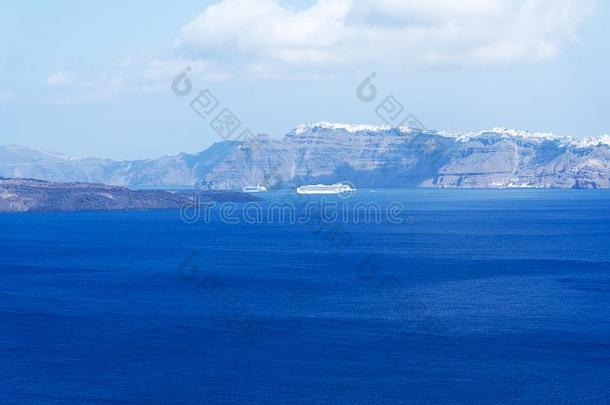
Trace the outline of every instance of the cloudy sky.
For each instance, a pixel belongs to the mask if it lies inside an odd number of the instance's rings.
[[[183,151],[196,153],[219,139],[209,126],[210,119],[195,114],[188,104],[200,90],[208,89],[224,108],[230,109],[240,120],[244,129],[279,137],[302,122],[323,121],[381,124],[373,103],[364,103],[356,96],[356,87],[374,72],[373,84],[381,97],[392,95],[429,128],[452,130],[476,130],[499,126],[577,136],[592,136],[610,133],[609,69],[610,55],[610,3],[599,0],[260,0],[180,1],[180,6],[159,0],[86,2],[79,1],[29,2],[0,0],[0,144],[18,144],[75,155],[120,158],[144,158]],[[172,91],[172,80],[187,68],[192,92],[180,97]]]

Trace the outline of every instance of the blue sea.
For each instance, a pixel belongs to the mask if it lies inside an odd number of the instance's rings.
[[[221,218],[222,206],[216,206],[208,217],[184,223],[178,210],[149,211],[0,214],[0,403],[63,404],[161,403],[262,404],[607,404],[610,398],[610,191],[495,190],[359,190],[342,208],[349,211],[359,202],[401,205],[393,220],[365,221],[361,212],[346,221],[243,220]],[[281,191],[263,195],[263,206],[285,199]],[[229,208],[233,213],[248,212],[238,205]],[[299,204],[321,198],[310,195]]]

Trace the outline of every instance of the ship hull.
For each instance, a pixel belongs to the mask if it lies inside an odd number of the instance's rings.
[[[254,187],[246,187],[242,189],[243,192],[248,193],[257,193],[266,192],[267,190],[265,187],[261,186],[258,186]]]
[[[354,191],[355,190],[348,185],[339,184],[335,185],[322,185],[302,186],[296,189],[298,194],[307,195],[326,195],[346,193]]]

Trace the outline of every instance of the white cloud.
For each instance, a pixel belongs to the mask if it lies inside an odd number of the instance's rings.
[[[174,78],[183,71],[188,68],[192,79],[196,78],[208,82],[215,82],[227,80],[231,77],[223,72],[214,68],[206,61],[191,59],[165,59],[152,61],[144,67],[138,77],[132,80],[136,90],[146,94],[161,94],[169,91],[170,85]]]
[[[192,79],[198,79],[208,81],[222,81],[231,77],[222,71],[215,69],[208,63],[201,60],[189,59],[160,59],[150,62],[136,61],[128,56],[118,61],[115,69],[111,73],[105,72],[86,76],[68,71],[58,71],[50,73],[46,79],[45,84],[49,91],[49,101],[55,105],[88,105],[107,101],[118,95],[125,94],[143,94],[147,95],[170,94],[170,86],[174,77],[188,67]]]
[[[318,0],[309,8],[297,9],[282,5],[278,0],[223,0],[206,9],[182,29],[178,41],[179,48],[188,54],[214,59],[238,71],[243,70],[255,75],[289,76],[293,73],[303,76],[319,77],[352,66],[382,65],[395,70],[408,70],[424,66],[505,64],[539,62],[556,56],[566,44],[576,40],[579,27],[592,9],[596,0]]]
[[[71,85],[73,83],[73,79],[70,73],[66,72],[55,72],[50,74],[47,78],[47,85],[51,87],[62,87]]]
[[[59,71],[49,74],[46,80],[46,86],[52,90],[50,102],[53,104],[62,105],[72,105],[93,104],[108,100],[119,90],[124,80],[123,76],[119,74],[113,75],[105,72],[89,77],[81,77],[67,71]]]
[[[142,72],[141,77],[145,82],[162,82],[166,84],[182,71],[188,67],[190,74],[195,75],[203,79],[210,81],[220,81],[229,78],[227,74],[213,67],[209,62],[195,59],[168,59],[164,60],[155,60],[147,65]]]
[[[194,60],[155,60],[146,67],[142,73],[142,78],[146,81],[167,81],[186,68],[189,67],[194,75],[206,72],[208,69],[208,65],[206,62]]]

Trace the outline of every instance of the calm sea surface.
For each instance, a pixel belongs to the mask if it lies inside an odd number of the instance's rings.
[[[251,221],[255,208],[232,207],[232,223],[221,222],[219,206],[192,225],[181,221],[179,211],[0,214],[0,403],[247,403],[262,404],[357,403],[422,404],[566,403],[607,404],[610,397],[610,191],[469,190],[363,190],[348,200],[329,198],[350,214],[357,202],[403,205],[393,220],[365,221],[363,210],[347,221],[324,222],[314,218],[306,223],[278,218]],[[282,192],[266,194],[264,205],[282,199]],[[299,203],[321,199],[312,195]]]

